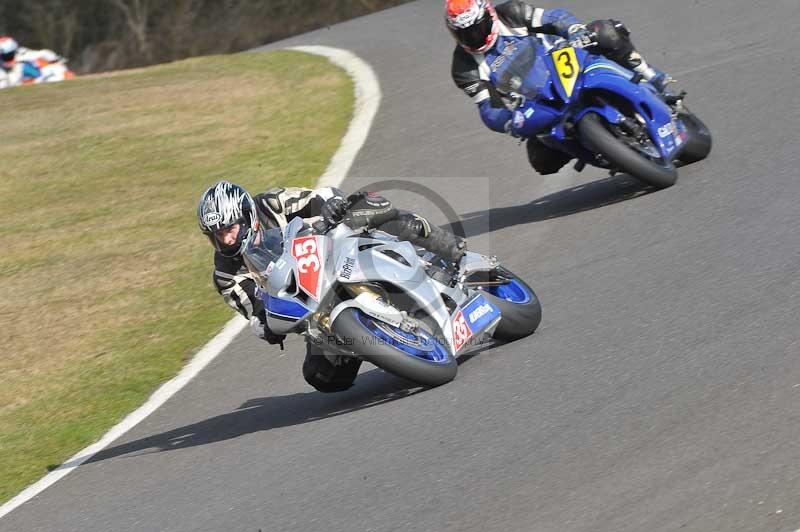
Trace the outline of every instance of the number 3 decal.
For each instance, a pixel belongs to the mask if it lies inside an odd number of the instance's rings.
[[[570,69],[568,73],[563,71],[563,68],[559,68],[560,76],[567,79],[571,79],[575,74],[575,69],[572,60],[571,54],[565,51],[559,53],[556,59],[561,64],[563,59],[563,67],[567,67]]]
[[[581,66],[575,52],[574,48],[569,47],[556,51],[552,56],[555,67],[567,97],[571,97]]]

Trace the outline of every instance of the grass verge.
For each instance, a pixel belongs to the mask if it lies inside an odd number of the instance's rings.
[[[141,403],[161,383],[175,375],[186,360],[232,316],[211,285],[212,249],[197,228],[194,211],[201,192],[216,180],[227,178],[257,193],[275,184],[312,186],[336,150],[352,115],[353,91],[349,77],[324,59],[295,52],[284,51],[198,58],[141,70],[86,77],[62,84],[11,89],[0,92],[5,137],[0,145],[0,184],[2,188],[0,228],[0,327],[3,337],[0,361],[0,504],[102,434]]]

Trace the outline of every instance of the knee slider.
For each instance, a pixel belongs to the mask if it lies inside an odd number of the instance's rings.
[[[541,175],[551,175],[556,173],[571,160],[570,156],[560,151],[549,148],[541,143],[535,137],[529,138],[526,146],[529,161],[532,167]]]

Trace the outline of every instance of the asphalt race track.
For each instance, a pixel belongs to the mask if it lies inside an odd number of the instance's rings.
[[[624,176],[611,177],[596,168],[541,178],[528,169],[524,151],[514,140],[484,129],[471,102],[454,88],[449,76],[452,42],[441,21],[441,0],[425,0],[295,38],[283,44],[322,44],[351,49],[375,68],[385,96],[371,134],[344,186],[349,189],[389,179],[414,181],[442,195],[462,219],[473,249],[496,253],[538,291],[544,306],[544,322],[535,336],[464,359],[455,382],[425,392],[371,367],[347,394],[323,395],[306,386],[300,374],[302,340],[293,338],[284,354],[245,334],[165,406],[91,461],[0,521],[1,532],[188,531],[594,531],[795,531],[800,529],[800,158],[800,103],[796,83],[800,66],[797,0],[748,1],[738,0],[612,0],[601,4],[584,0],[565,4],[586,20],[609,17],[625,20],[649,61],[672,72],[690,94],[687,103],[708,123],[716,138],[710,159],[682,170],[677,186],[653,193]],[[442,223],[451,221],[417,191],[386,191],[387,196]]]

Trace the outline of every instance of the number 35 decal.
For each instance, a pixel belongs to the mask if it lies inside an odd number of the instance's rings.
[[[467,323],[462,311],[459,311],[453,321],[453,338],[455,350],[458,351],[462,348],[472,335],[472,331]]]
[[[573,48],[569,47],[556,51],[552,55],[556,70],[558,74],[564,89],[568,98],[572,95],[580,67],[579,61]]]
[[[297,262],[298,283],[303,290],[316,300],[318,300],[321,279],[322,253],[318,246],[317,237],[311,236],[307,237],[297,238],[293,240],[291,253]]]

